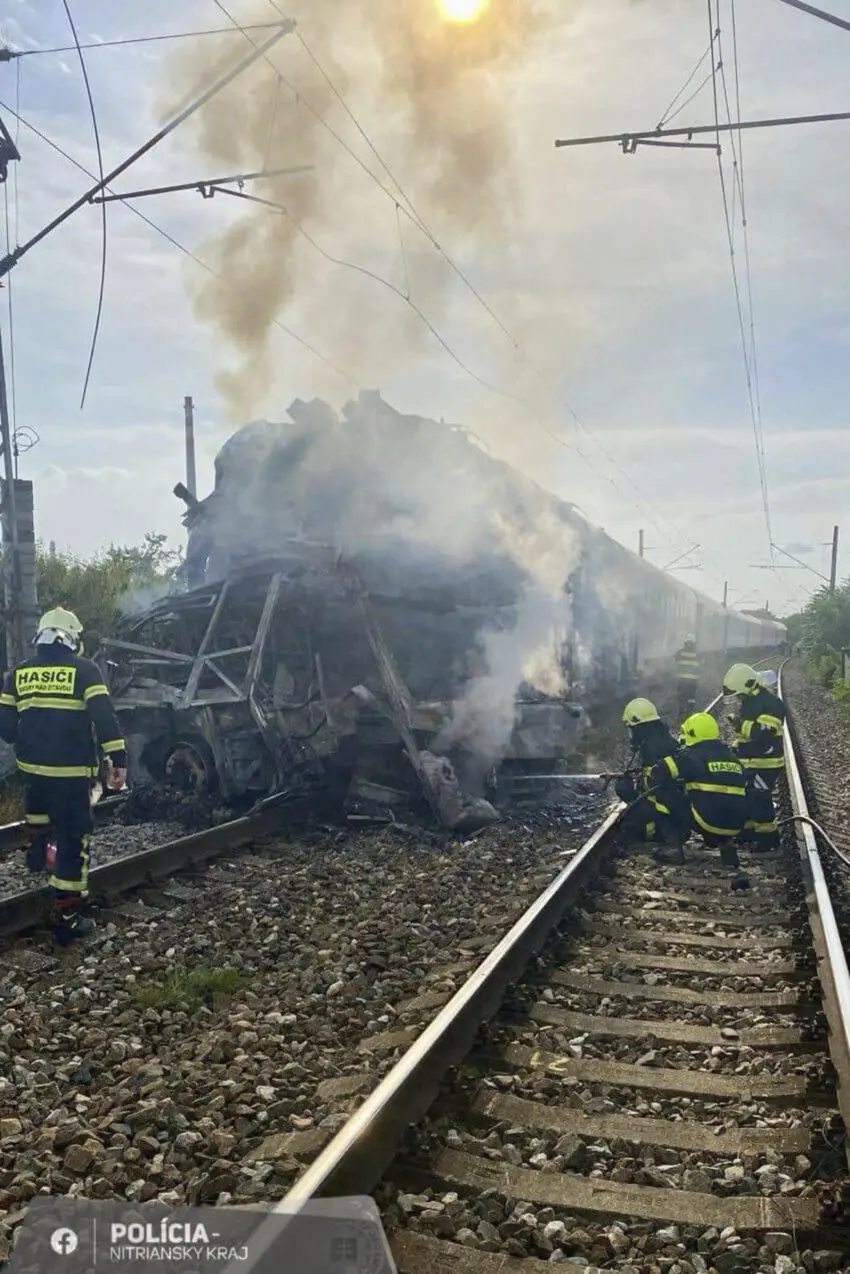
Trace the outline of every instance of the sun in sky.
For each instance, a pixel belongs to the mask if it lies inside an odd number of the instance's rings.
[[[437,0],[437,7],[442,17],[447,21],[455,23],[471,23],[481,18],[489,6],[489,0]]]

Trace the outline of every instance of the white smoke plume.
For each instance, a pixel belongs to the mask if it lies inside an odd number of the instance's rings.
[[[480,644],[484,670],[472,680],[462,698],[456,703],[452,720],[437,742],[437,748],[448,749],[460,741],[479,758],[492,764],[505,754],[516,723],[516,697],[518,688],[525,683],[547,695],[560,696],[566,688],[558,657],[567,633],[569,610],[566,597],[551,594],[538,587],[530,587],[523,592],[517,607],[515,626],[505,630],[490,630],[481,635]]]
[[[570,632],[570,607],[565,585],[581,554],[580,531],[538,487],[483,452],[461,429],[416,417],[399,415],[375,395],[363,395],[338,417],[325,402],[293,403],[290,423],[257,422],[235,433],[218,457],[218,488],[211,505],[222,572],[231,568],[227,548],[240,557],[270,555],[285,538],[305,538],[333,544],[349,559],[378,554],[384,579],[393,574],[401,596],[426,582],[431,589],[445,587],[485,623],[469,636],[457,674],[465,690],[443,742],[446,747],[461,740],[493,759],[503,753],[513,731],[517,690],[525,683],[545,694],[560,695],[565,690],[560,656]],[[417,664],[433,663],[438,678],[445,673],[439,649],[431,650],[424,637]]]

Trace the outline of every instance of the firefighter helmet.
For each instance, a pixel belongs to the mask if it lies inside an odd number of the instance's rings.
[[[725,675],[723,682],[723,695],[746,695],[755,692],[759,687],[759,675],[751,666],[739,663],[732,666]]]
[[[44,613],[39,621],[35,641],[36,645],[59,643],[75,651],[81,647],[82,624],[74,613],[61,607],[56,607]]]
[[[635,698],[626,705],[622,719],[626,725],[633,726],[659,720],[659,714],[654,704],[646,698]]]
[[[721,736],[717,721],[708,712],[697,712],[688,717],[681,726],[682,736],[686,746],[690,746],[701,741],[716,740]]]

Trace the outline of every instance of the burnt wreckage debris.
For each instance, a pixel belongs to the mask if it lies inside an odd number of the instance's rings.
[[[233,434],[216,458],[214,492],[200,502],[178,485],[189,533],[183,592],[166,598],[127,623],[119,638],[104,643],[113,695],[123,722],[134,771],[143,781],[168,782],[202,798],[233,805],[259,800],[343,806],[351,820],[405,820],[410,810],[456,832],[471,830],[498,819],[492,776],[550,771],[576,748],[584,715],[563,689],[570,681],[568,569],[574,564],[575,529],[562,522],[564,584],[547,597],[548,613],[535,615],[542,596],[521,545],[534,530],[534,506],[543,493],[507,466],[493,460],[463,430],[395,412],[375,394],[363,393],[337,416],[325,402],[294,402],[285,423],[256,422]],[[545,691],[522,681],[527,657],[540,654],[541,636],[547,649]],[[561,551],[555,536],[546,551]]]

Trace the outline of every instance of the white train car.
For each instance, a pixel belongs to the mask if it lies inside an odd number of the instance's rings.
[[[766,656],[787,641],[787,630],[782,623],[749,616],[728,608],[634,554],[596,528],[585,523],[581,532],[584,546],[581,569],[569,586],[574,599],[575,622],[580,644],[597,655],[606,651],[609,663],[616,658],[633,672],[668,664],[680,647],[686,634],[694,633],[699,651],[704,655]],[[560,513],[572,522],[577,514],[566,506]]]

